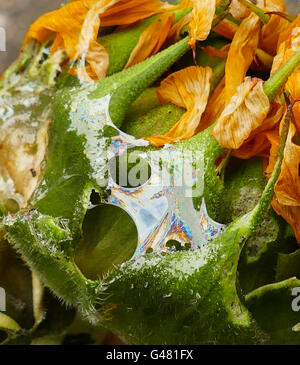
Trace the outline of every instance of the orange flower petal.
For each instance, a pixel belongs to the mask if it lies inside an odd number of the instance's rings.
[[[251,11],[246,7],[239,2],[239,0],[232,0],[232,1],[229,8],[230,10],[230,12],[235,19],[240,20],[241,20],[249,16]]]
[[[297,19],[291,24],[282,33],[279,38],[279,42],[278,51],[273,63],[271,74],[273,75],[275,73],[296,53],[296,51],[300,49],[300,15],[298,15]],[[289,93],[292,101],[299,100],[300,98],[300,68],[297,68],[291,75],[288,80],[285,86]],[[294,114],[296,121],[297,127],[300,128],[300,104],[296,103],[293,109]]]
[[[276,196],[274,196],[271,204],[276,213],[281,216],[284,220],[290,224],[293,229],[298,243],[300,244],[300,207],[298,206],[290,206],[282,205],[276,200]]]
[[[165,42],[168,36],[175,17],[173,14],[164,13],[151,25],[142,33],[137,44],[133,50],[127,63],[125,67],[126,69],[140,62],[157,53]]]
[[[221,22],[214,28],[214,32],[228,39],[232,40],[239,27],[238,25],[226,19]]]
[[[200,48],[204,51],[203,52],[212,57],[216,57],[218,58],[225,59],[227,58],[230,47],[230,44],[227,44],[220,49],[210,46]]]
[[[279,145],[279,138],[280,140],[279,131],[279,125],[278,125],[273,134],[269,134],[268,139],[271,144],[270,152],[269,155],[269,159],[268,164],[265,169],[265,172],[268,178],[272,174],[277,158],[278,151]]]
[[[276,54],[279,38],[283,31],[285,31],[288,27],[290,23],[285,19],[277,15],[272,15],[268,23],[264,25],[261,31],[260,47],[268,53],[272,55]]]
[[[271,109],[267,117],[264,121],[263,124],[252,132],[249,137],[239,149],[234,151],[233,154],[236,157],[243,159],[249,159],[255,156],[259,156],[264,157],[268,159],[274,148],[274,143],[276,144],[279,139],[279,124],[283,116],[286,109],[285,105],[283,105],[275,101],[271,104]],[[276,159],[277,152],[275,150],[274,163]],[[273,138],[277,137],[276,142]]]
[[[160,87],[157,92],[160,102],[163,103],[171,102],[179,107],[186,108],[187,111],[169,132],[163,136],[154,136],[146,139],[155,146],[159,147],[169,143],[173,143],[191,138],[195,133],[207,104],[210,91],[210,80],[212,76],[212,70],[209,66],[205,68],[197,66],[193,66],[181,70],[172,74],[164,80],[162,82]]]
[[[270,11],[286,12],[286,6],[283,0],[259,0],[257,5],[267,11],[272,12]]]
[[[105,48],[95,41],[90,42],[90,47],[86,57],[86,59],[90,66],[91,70],[91,75],[93,75],[90,79],[97,81],[97,80],[101,80],[106,76],[109,64],[109,56]],[[85,81],[89,81],[87,78]]]
[[[212,134],[223,148],[232,149],[237,149],[241,147],[244,142],[248,139],[252,132],[262,125],[263,121],[265,120],[270,108],[270,103],[268,98],[263,91],[263,83],[261,80],[247,77],[244,82],[244,83],[238,86],[236,94],[232,98],[227,106],[226,106],[215,127]]]
[[[74,59],[81,59],[78,70],[78,77],[84,81],[92,81],[85,69],[85,61],[88,61],[93,72],[97,76],[97,80],[105,78],[109,63],[109,57],[106,50],[100,45],[96,41],[100,24],[100,15],[119,1],[120,0],[99,0],[90,8],[85,17],[78,40],[77,51]]]
[[[155,14],[160,13],[164,11],[165,3],[159,0],[119,0],[118,3],[107,10],[101,16],[101,22],[102,26],[128,25],[149,17]]]
[[[277,200],[280,204],[291,206],[300,206],[300,179],[299,175],[300,155],[300,146],[296,145],[293,141],[293,139],[296,133],[296,129],[293,123],[291,123],[288,137],[284,153],[284,158],[279,179],[278,180],[275,187],[275,192]]]
[[[25,44],[32,38],[42,43],[50,39],[54,33],[60,34],[60,36],[63,40],[65,49],[69,57],[73,58],[76,53],[76,48],[80,31],[85,17],[87,13],[88,9],[81,1],[74,1],[67,4],[63,7],[55,11],[43,15],[35,22],[31,25],[25,38],[24,43]]]
[[[204,0],[200,1],[196,0],[192,0],[193,7],[192,16],[192,20],[189,27],[190,31],[190,37],[189,44],[194,50],[196,41],[204,41],[208,36],[211,30],[212,24],[214,18],[216,7],[216,0]]]
[[[225,107],[225,78],[223,78],[214,91],[212,95],[209,99],[208,103],[198,128],[197,129],[196,133],[198,133],[204,130],[210,126],[217,121],[217,120],[222,113]]]
[[[176,23],[173,25],[169,33],[167,41],[170,44],[174,43],[180,40],[181,39],[180,34],[183,28],[189,24],[191,22],[192,18],[192,12],[191,12],[187,14]]]
[[[236,33],[231,44],[227,60],[225,73],[226,93],[226,102],[229,102],[231,98],[236,92],[237,87],[242,83],[247,72],[254,58],[255,52],[258,46],[260,31],[260,27],[261,23],[259,17],[251,12],[250,16],[243,20]]]
[[[276,57],[274,59],[273,65],[271,73],[272,75],[276,73],[287,61],[291,56],[293,56],[300,46],[300,33],[299,29],[300,25],[300,13],[295,21],[288,26],[290,27],[287,28],[280,34],[278,42],[278,48]]]
[[[52,53],[59,49],[64,49],[70,59],[75,60],[82,58],[77,74],[85,81],[91,81],[91,73],[94,79],[99,79],[105,77],[108,66],[108,55],[105,49],[101,45],[95,44],[100,26],[117,25],[127,25],[155,14],[164,11],[165,4],[158,0],[150,1],[146,0],[77,0],[69,3],[57,10],[43,15],[36,22],[32,24],[25,38],[24,45],[32,38],[40,42],[44,42],[51,39],[51,37],[55,37],[51,49]],[[87,72],[84,65],[85,61],[89,62],[90,66]],[[73,69],[73,73],[77,72]]]
[[[253,157],[258,156],[268,159],[269,157],[272,144],[271,140],[275,138],[279,138],[278,133],[278,128],[262,132],[256,135],[252,138],[246,141],[240,149],[233,151],[233,156],[242,159],[249,159]]]
[[[291,123],[288,137],[284,153],[284,157],[281,170],[281,173],[274,189],[275,195],[272,204],[274,210],[286,220],[294,229],[298,241],[300,244],[300,178],[299,174],[300,156],[300,147],[293,142],[293,139],[296,133],[296,129],[293,123]]]

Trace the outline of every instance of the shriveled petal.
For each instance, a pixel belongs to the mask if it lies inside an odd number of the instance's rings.
[[[266,177],[268,178],[271,177],[272,172],[273,172],[277,157],[279,145],[280,133],[279,124],[273,134],[270,134],[268,139],[271,144],[270,152],[268,158],[265,168]]]
[[[276,213],[280,216],[283,217],[284,220],[290,224],[293,229],[298,243],[300,244],[300,207],[298,206],[290,206],[282,205],[276,200],[276,196],[274,196],[274,197],[271,204]]]
[[[207,106],[204,112],[199,125],[196,132],[198,133],[204,130],[210,126],[217,121],[217,120],[222,113],[225,107],[225,78],[223,78],[221,82],[218,85],[209,99]]]
[[[196,0],[192,0],[193,7],[192,16],[192,20],[189,27],[190,31],[190,37],[189,44],[194,50],[196,41],[204,41],[208,36],[211,30],[212,24],[214,18],[216,7],[216,0],[204,0],[200,1]]]
[[[229,102],[231,98],[236,92],[237,87],[242,83],[247,72],[255,56],[255,51],[258,46],[260,31],[260,25],[261,23],[259,17],[252,12],[241,24],[236,33],[231,44],[227,60],[225,73],[226,81],[225,79],[226,87],[226,101]]]
[[[151,25],[142,33],[137,44],[133,50],[127,63],[125,67],[126,69],[140,62],[157,53],[161,48],[165,42],[168,37],[170,30],[175,18],[174,14],[164,13]]]
[[[277,200],[280,204],[292,206],[300,206],[300,178],[299,174],[300,156],[300,146],[296,145],[293,141],[293,139],[296,133],[296,129],[293,123],[291,123],[288,137],[284,153],[284,157],[280,176],[277,182],[274,190],[276,195]]]
[[[274,60],[272,69],[271,73],[272,75],[276,73],[287,61],[290,57],[294,55],[300,46],[300,13],[295,21],[289,25],[289,27],[284,30],[279,36],[277,54]]]
[[[261,126],[265,119],[270,109],[270,103],[268,98],[263,91],[263,82],[258,79],[247,77],[244,82],[244,83],[238,86],[236,94],[232,98],[220,117],[212,133],[212,134],[223,148],[232,149],[237,149],[241,147],[244,142],[248,139],[252,132]]]
[[[238,25],[226,19],[221,22],[214,28],[214,32],[228,39],[232,40],[237,31],[239,27]]]
[[[272,15],[268,23],[264,25],[261,31],[261,36],[259,46],[264,50],[270,54],[275,56],[277,49],[278,43],[280,36],[288,27],[290,23],[285,19],[277,15]]]
[[[242,159],[249,159],[255,156],[260,156],[269,159],[272,147],[273,147],[275,138],[279,139],[279,125],[286,110],[285,105],[275,102],[271,104],[271,109],[261,126],[256,129],[251,133],[249,137],[237,151],[236,149],[233,153],[234,156]],[[277,152],[276,150],[274,160],[275,162]]]
[[[241,20],[249,16],[250,12],[251,12],[248,8],[241,4],[239,0],[232,0],[231,4],[230,5],[230,12],[235,19]]]
[[[272,204],[274,210],[286,220],[294,229],[298,241],[300,244],[300,178],[299,174],[300,158],[300,146],[295,144],[293,140],[296,133],[296,129],[293,123],[291,123],[288,137],[284,153],[284,157],[281,170],[281,173],[274,189],[275,195]]]
[[[100,45],[96,41],[100,24],[100,15],[119,1],[120,0],[99,0],[90,8],[85,17],[81,30],[78,42],[76,55],[75,55],[74,59],[78,59],[82,58],[82,61],[79,66],[78,73],[79,78],[85,81],[93,81],[88,75],[83,64],[85,60],[89,62],[91,68],[98,80],[104,78],[108,69],[109,61],[108,55],[105,49]]]
[[[76,54],[78,39],[84,19],[87,13],[88,9],[82,1],[74,1],[67,4],[63,7],[55,11],[43,15],[31,25],[25,38],[24,43],[25,44],[32,38],[42,43],[52,38],[53,33],[60,34],[60,35],[64,42],[64,47],[66,52],[70,58],[73,58]]]
[[[259,0],[258,5],[260,7],[267,11],[271,12],[272,11],[285,12],[286,10],[286,6],[283,0]]]
[[[183,28],[189,24],[191,22],[192,18],[192,12],[191,12],[187,14],[176,23],[174,24],[169,32],[168,38],[167,41],[170,44],[174,43],[180,40],[181,39],[180,34]]]
[[[79,77],[79,79],[85,82],[89,82],[93,80],[96,81],[100,80],[106,77],[107,72],[109,65],[109,55],[105,48],[101,45],[95,41],[91,41],[90,46],[86,58],[81,61],[77,67],[78,68],[72,67],[68,72]],[[89,66],[85,67],[85,59],[89,64]]]
[[[107,9],[111,7],[120,0],[99,0],[89,9],[86,15],[82,26],[77,48],[77,53],[75,58],[81,57],[82,55],[86,55],[90,47],[90,43],[97,38],[98,31],[100,27],[100,15],[104,13]]]
[[[233,152],[233,156],[242,159],[249,159],[256,156],[265,157],[267,164],[272,146],[272,142],[275,138],[279,139],[279,134],[278,129],[276,126],[274,129],[265,131],[255,135],[254,137],[249,139],[243,144],[241,148]]]
[[[271,72],[272,75],[278,71],[300,48],[300,16],[299,14],[295,21],[286,28],[281,34],[279,38],[279,44],[277,54],[274,60]],[[290,95],[292,101],[299,100],[300,98],[300,68],[297,68],[291,75],[288,80],[285,86]],[[293,111],[298,128],[300,128],[300,104],[296,103],[293,109]]]
[[[101,22],[102,26],[128,25],[144,19],[156,14],[161,13],[164,9],[165,3],[159,0],[119,0],[116,5],[113,6],[104,12],[101,16]]]
[[[108,66],[108,54],[102,46],[95,44],[100,26],[117,25],[128,25],[157,13],[164,12],[164,3],[159,0],[76,0],[69,3],[57,10],[43,15],[36,22],[32,24],[25,38],[24,45],[32,38],[42,42],[48,41],[55,37],[51,49],[52,53],[60,49],[64,49],[70,59],[73,60],[83,59],[77,71],[73,69],[72,72],[78,74],[83,80],[87,81],[91,80],[91,73],[94,79],[99,79],[105,77]],[[83,65],[85,61],[89,61],[89,68],[85,69]]]
[[[200,48],[204,51],[203,52],[212,57],[215,57],[225,59],[227,58],[230,47],[230,44],[227,44],[220,49],[210,46]]]
[[[197,66],[192,66],[172,74],[163,81],[157,93],[161,103],[166,103],[171,102],[180,107],[187,109],[187,111],[169,132],[163,136],[154,136],[146,139],[154,145],[158,147],[162,146],[168,143],[173,143],[191,138],[195,133],[207,104],[210,91],[210,82],[212,75],[212,70],[209,66],[205,68]]]

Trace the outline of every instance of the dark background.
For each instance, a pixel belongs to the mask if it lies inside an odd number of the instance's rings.
[[[0,0],[0,27],[4,27],[6,31],[6,37],[7,39],[6,44],[7,52],[0,52],[0,74],[4,71],[7,66],[16,59],[24,37],[29,26],[42,14],[58,8],[63,2],[63,0]],[[300,10],[300,0],[286,0],[286,5],[287,3],[292,14],[297,14]]]

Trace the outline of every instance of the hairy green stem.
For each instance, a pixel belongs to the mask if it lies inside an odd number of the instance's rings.
[[[298,66],[299,68],[300,60],[300,50],[295,53],[295,55],[291,57],[289,61],[276,73],[267,81],[264,84],[264,91],[265,93],[268,97],[270,101],[273,101],[277,94],[289,77]]]
[[[256,209],[256,221],[260,221],[264,213],[268,208],[272,200],[274,192],[274,187],[279,177],[281,170],[287,138],[288,137],[290,122],[291,121],[292,109],[294,104],[293,103],[288,106],[287,114],[286,113],[281,131],[278,151],[276,160],[274,168],[271,177],[268,182],[265,188],[259,203]]]

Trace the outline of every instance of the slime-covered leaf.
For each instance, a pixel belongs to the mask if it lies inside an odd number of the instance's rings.
[[[227,344],[230,337],[230,343],[241,344],[260,343],[264,338],[251,320],[249,313],[240,301],[236,284],[237,267],[242,246],[249,233],[254,216],[253,212],[237,220],[221,235],[211,244],[194,251],[172,253],[165,255],[156,255],[150,254],[132,259],[113,272],[102,282],[99,309],[105,325],[131,344]]]

